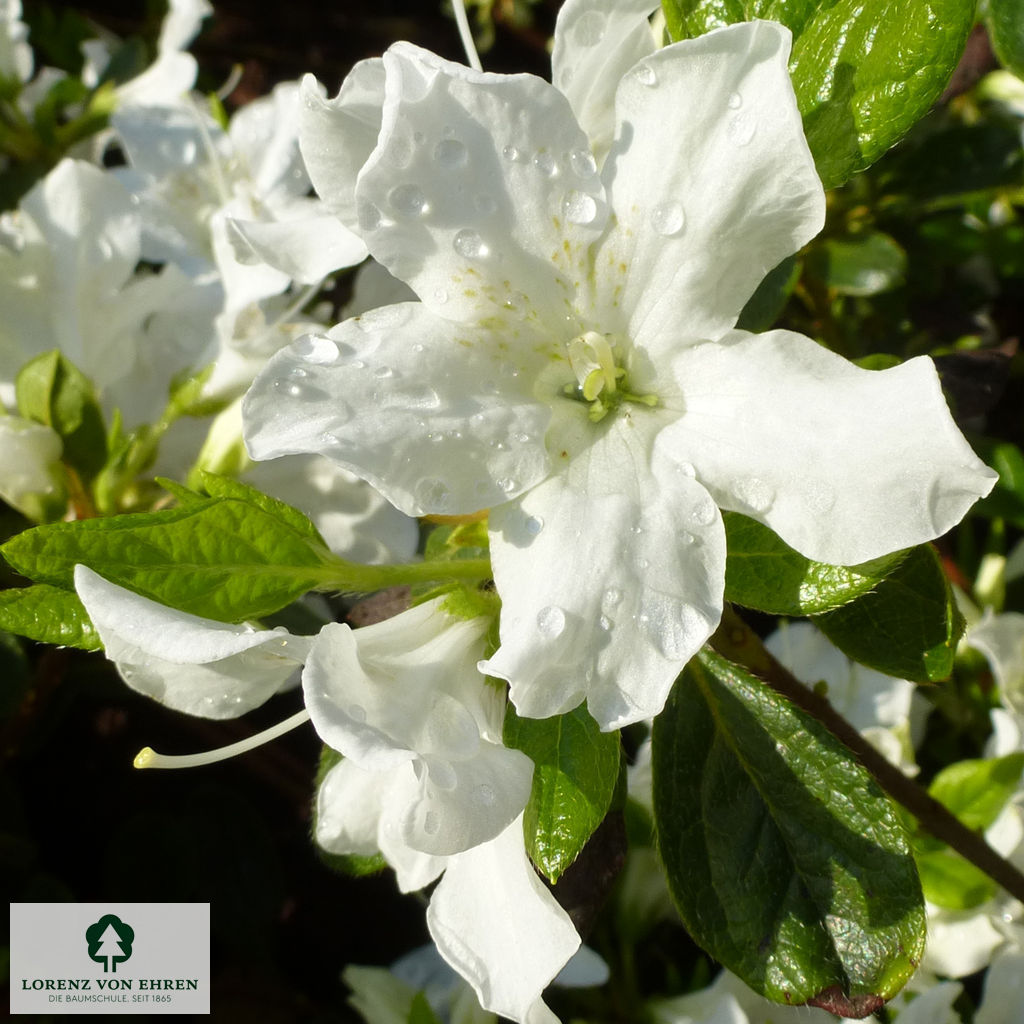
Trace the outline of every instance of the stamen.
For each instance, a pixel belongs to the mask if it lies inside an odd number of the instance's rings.
[[[133,763],[136,769],[157,768],[167,769],[196,767],[215,763],[249,751],[266,743],[307,722],[311,716],[305,709],[285,720],[247,739],[210,751],[188,755],[163,755],[148,747],[143,748],[136,756]]]
[[[466,54],[469,65],[476,71],[482,71],[482,65],[475,44],[469,24],[464,0],[453,0],[453,10],[461,41]]]

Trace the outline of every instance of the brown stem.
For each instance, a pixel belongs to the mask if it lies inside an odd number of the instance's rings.
[[[835,710],[826,698],[810,690],[770,655],[757,636],[733,610],[727,608],[718,631],[711,639],[711,645],[718,653],[752,671],[767,684],[824,725],[846,746],[889,795],[913,814],[925,830],[955,850],[1018,899],[1024,901],[1024,875],[991,848],[981,835],[968,828],[946,808],[885,758],[845,719]]]

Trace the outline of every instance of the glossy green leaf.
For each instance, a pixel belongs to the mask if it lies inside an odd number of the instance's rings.
[[[727,551],[725,599],[738,605],[778,615],[804,616],[816,614],[842,606],[873,590],[888,573],[892,572],[905,556],[905,552],[898,552],[858,566],[847,567],[815,562],[796,552],[767,527],[739,513],[726,512],[722,514],[726,526]]]
[[[790,68],[809,146],[826,189],[836,187],[883,155],[927,111],[942,92],[958,62],[974,19],[974,0],[932,0],[927,4],[894,4],[886,0],[833,0],[827,4],[808,0],[662,0],[671,39],[692,38],[721,25],[759,18],[780,21],[792,30],[794,39]]]
[[[74,565],[81,562],[112,582],[164,604],[230,623],[269,614],[331,578],[332,554],[324,547],[267,511],[240,499],[213,498],[184,508],[47,525],[29,530],[12,538],[0,549],[11,565],[29,579],[72,590]]]
[[[938,773],[929,787],[929,793],[960,819],[967,827],[980,832],[991,826],[1019,787],[1024,766],[1024,752],[997,758],[964,760],[948,766]],[[979,905],[995,896],[998,887],[994,881],[942,842],[925,833],[914,839],[915,853],[926,898],[936,905],[955,910],[965,910]]]
[[[852,659],[891,676],[922,682],[933,682],[947,678],[952,671],[957,642],[962,634],[964,623],[937,554],[929,544],[912,549],[903,561],[870,592],[844,606],[815,617],[815,623],[833,643]]]
[[[1024,78],[1024,7],[1019,0],[986,0],[984,7],[985,13],[985,21],[993,48],[1001,63],[1019,77]]]
[[[23,417],[52,427],[61,437],[64,443],[63,459],[87,479],[93,477],[104,465],[107,455],[107,435],[102,412],[91,383],[60,351],[55,350],[36,357],[23,367],[16,379],[16,395],[19,411]]]
[[[212,497],[237,498],[265,511],[300,534],[320,544],[326,545],[316,528],[309,518],[295,507],[268,495],[238,480],[207,472],[200,474],[203,488]]]
[[[880,232],[872,231],[860,235],[838,238],[826,238],[812,244],[807,256],[807,269],[827,287],[840,294],[859,296],[870,296],[890,290],[902,284],[906,268],[906,254],[894,239]]]
[[[1009,800],[1018,789],[1024,769],[1024,751],[997,758],[964,760],[948,766],[938,773],[929,787],[930,794],[956,815],[971,830],[983,830],[992,825]]]
[[[916,969],[925,943],[925,916],[919,881],[905,831],[893,806],[847,749],[815,720],[801,712],[751,674],[707,650],[689,663],[654,725],[652,741],[654,807],[659,846],[673,900],[694,940],[757,991],[779,1003],[824,1005],[845,1016],[864,1016],[894,994]]]
[[[42,584],[0,591],[0,628],[40,642],[89,650],[100,649],[102,645],[85,609],[74,591]]]
[[[738,329],[758,333],[766,331],[773,326],[781,313],[800,278],[802,267],[801,263],[794,255],[781,262],[766,275],[742,310],[736,325]]]
[[[547,719],[520,719],[510,704],[505,718],[504,741],[507,746],[523,751],[534,761],[535,767],[530,798],[525,811],[524,826],[527,850],[535,865],[553,882],[571,865],[609,810],[619,774],[620,744],[618,732],[603,733],[583,705],[568,713]]]

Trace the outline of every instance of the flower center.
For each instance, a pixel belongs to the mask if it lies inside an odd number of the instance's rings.
[[[575,385],[569,384],[563,389],[566,396],[589,404],[588,418],[594,423],[601,421],[624,401],[635,402],[652,408],[658,404],[658,396],[634,394],[629,390],[626,369],[619,364],[616,346],[606,336],[593,331],[587,331],[568,342],[569,362],[577,381]]]

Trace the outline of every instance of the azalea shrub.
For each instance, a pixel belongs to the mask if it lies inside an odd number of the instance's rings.
[[[1016,337],[1024,280],[1024,20],[1014,0],[753,4],[668,0],[566,0],[557,8],[548,76],[486,72],[473,42],[544,24],[531,4],[456,3],[450,37],[463,39],[465,63],[400,39],[330,82],[306,74],[246,103],[199,90],[189,45],[213,11],[204,0],[173,0],[146,59],[75,19],[25,22],[18,0],[0,6],[0,194],[9,207],[0,221],[0,494],[5,504],[0,625],[12,681],[1,705],[12,724],[32,718],[53,694],[45,671],[54,647],[174,715],[208,720],[200,753],[160,754],[135,735],[135,768],[195,771],[300,730],[317,737],[320,756],[304,764],[301,803],[322,862],[353,879],[387,874],[389,899],[420,892],[430,943],[389,963],[343,965],[352,1008],[371,1024],[487,1021],[772,1022],[840,1018],[1002,1024],[1024,1021],[1024,443]],[[65,67],[42,66],[43,54],[71,53]]]

